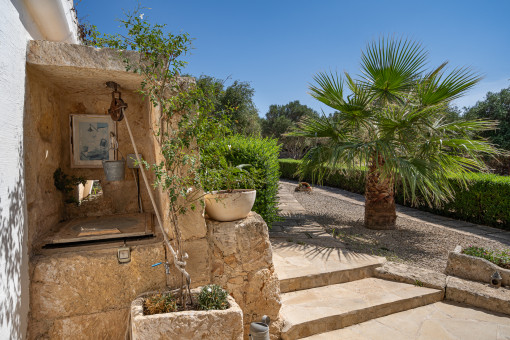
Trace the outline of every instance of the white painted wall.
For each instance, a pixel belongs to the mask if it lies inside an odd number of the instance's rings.
[[[77,27],[74,15],[71,10],[73,5],[71,0],[35,0],[44,2],[44,10],[48,13],[41,13],[41,8],[35,8],[31,0],[0,0],[0,339],[22,339],[26,337],[28,305],[28,276],[27,231],[25,190],[31,190],[24,185],[23,142],[23,126],[25,83],[25,59],[27,42],[31,39],[56,40],[77,43]],[[55,18],[62,20],[56,23]]]

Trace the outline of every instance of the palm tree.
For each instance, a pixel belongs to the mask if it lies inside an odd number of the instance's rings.
[[[304,158],[300,169],[302,173],[311,171],[319,181],[326,175],[336,171],[344,171],[351,174],[366,166],[365,205],[365,227],[373,229],[395,229],[396,217],[394,196],[396,187],[403,191],[404,198],[415,204],[421,196],[430,206],[453,198],[453,190],[450,180],[453,174],[466,186],[466,173],[487,169],[482,157],[488,154],[499,154],[498,150],[486,141],[476,136],[479,132],[496,128],[496,122],[477,120],[446,120],[449,103],[462,95],[480,81],[480,77],[468,68],[457,68],[449,72],[445,70],[446,62],[431,70],[426,69],[427,53],[419,43],[403,39],[383,38],[368,44],[361,58],[361,73],[356,80],[347,73],[342,77],[335,73],[319,73],[314,78],[316,84],[310,86],[311,96],[337,111],[333,117],[308,117],[301,121],[293,135],[317,138],[320,142],[308,152]],[[344,85],[351,92],[347,96],[344,92]]]

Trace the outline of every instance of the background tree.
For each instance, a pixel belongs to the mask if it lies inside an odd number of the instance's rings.
[[[320,73],[315,76],[316,85],[310,86],[311,96],[339,112],[335,117],[307,117],[293,135],[322,138],[322,142],[313,147],[303,159],[301,171],[314,171],[320,179],[324,174],[340,170],[351,174],[362,165],[367,167],[365,192],[365,226],[374,229],[391,229],[395,227],[396,219],[394,194],[397,182],[402,189],[404,198],[414,203],[418,201],[418,193],[430,204],[453,198],[453,190],[450,178],[454,173],[465,186],[468,172],[487,170],[482,156],[486,154],[498,154],[497,150],[484,140],[477,137],[477,133],[494,129],[497,124],[493,121],[469,120],[448,121],[448,104],[479,82],[480,78],[468,68],[457,68],[450,72],[445,71],[446,62],[431,70],[425,68],[428,54],[417,42],[382,38],[369,44],[361,57],[361,74],[358,79],[353,79],[347,72],[344,79],[335,74]],[[344,84],[350,89],[351,95],[344,96]]]
[[[497,120],[499,123],[498,129],[483,132],[483,136],[488,138],[491,142],[506,150],[510,150],[510,87],[503,89],[499,92],[495,93],[489,92],[486,95],[485,100],[477,102],[474,106],[468,109],[465,114],[465,118],[470,119],[486,119]]]
[[[266,115],[265,119],[262,120],[262,133],[264,137],[271,137],[280,139],[283,134],[290,131],[290,128],[294,126],[298,121],[304,117],[318,116],[318,113],[312,109],[296,100],[284,105],[271,105]]]
[[[205,90],[207,89],[209,98],[215,105],[215,110],[217,117],[225,115],[229,118],[231,130],[236,133],[248,136],[260,136],[261,132],[261,126],[260,119],[258,115],[258,111],[253,101],[254,90],[248,82],[235,81],[230,85],[225,88],[225,81],[206,75],[202,75],[196,80],[199,87]]]

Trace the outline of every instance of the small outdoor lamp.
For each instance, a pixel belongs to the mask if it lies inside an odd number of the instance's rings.
[[[499,272],[500,271],[495,271],[491,278],[491,285],[495,287],[501,287],[502,282],[502,278]]]
[[[118,255],[118,262],[121,263],[129,263],[131,260],[130,254],[130,250],[129,245],[128,247],[125,241],[124,244],[124,245],[119,247],[118,250],[117,257]]]

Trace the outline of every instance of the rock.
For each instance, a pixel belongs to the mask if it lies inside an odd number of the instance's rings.
[[[249,333],[249,326],[251,322],[258,322],[265,314],[271,318],[270,332],[274,337],[278,338],[281,325],[279,321],[279,311],[281,306],[279,281],[275,272],[272,259],[272,251],[266,224],[258,214],[252,212],[244,219],[231,222],[219,222],[211,220],[206,220],[208,228],[208,236],[212,253],[212,274],[211,281],[225,288],[235,299],[243,311],[245,340]]]
[[[495,288],[487,284],[465,280],[455,277],[449,276],[447,280],[446,294],[445,299],[466,304],[499,313],[510,314],[510,290],[505,288]]]
[[[462,249],[460,246],[457,246],[454,251],[449,253],[447,264],[445,271],[446,274],[470,280],[487,283],[490,283],[492,275],[497,271],[499,272],[502,278],[502,286],[510,286],[510,270],[502,268],[493,263],[492,263],[485,259],[472,256],[461,253]]]
[[[210,283],[211,277],[211,265],[209,244],[206,238],[192,240],[183,242],[183,252],[188,253],[188,257],[186,269],[192,279],[191,287],[195,288]],[[181,274],[175,267],[173,263],[173,259],[168,253],[168,257],[170,265],[170,274],[168,277],[167,285],[170,287],[179,287],[181,284]]]
[[[125,338],[125,334],[129,331],[129,307],[123,309],[87,315],[83,315],[67,318],[55,320],[49,332],[49,339],[59,339],[63,340],[70,339],[77,340],[81,339],[85,340],[90,339],[121,339]]]
[[[151,265],[164,259],[165,251],[161,242],[155,244],[139,245],[131,248],[131,263],[119,264],[117,258],[116,248],[75,252],[59,252],[46,256],[38,256],[31,259],[32,279],[30,289],[30,319],[29,332],[31,337],[38,338],[40,334],[47,333],[50,326],[58,335],[68,329],[76,329],[84,322],[80,317],[85,315],[97,313],[96,317],[106,325],[111,315],[114,321],[118,318],[118,314],[107,314],[112,310],[129,308],[131,301],[141,293],[166,287],[166,281],[164,267],[151,267]],[[57,320],[66,319],[65,323]],[[56,321],[61,323],[52,325]]]
[[[400,282],[442,290],[444,292],[446,284],[446,275],[430,270],[405,264],[390,262],[386,262],[383,266],[376,268],[374,273],[376,277],[383,279]]]
[[[171,313],[158,314],[147,316],[143,316],[143,304],[145,295],[133,301],[131,308],[132,340],[161,339],[204,339],[239,340],[243,339],[243,313],[236,301],[230,296],[227,298],[231,308],[224,310],[196,311],[187,311]]]

